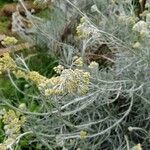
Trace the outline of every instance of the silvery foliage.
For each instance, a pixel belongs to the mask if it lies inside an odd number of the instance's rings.
[[[112,5],[111,0],[95,0],[93,4],[91,15],[88,17],[89,25],[95,29],[97,35],[93,35],[84,41],[80,48],[82,52],[86,52],[84,47],[87,47],[87,43],[91,45],[97,44],[107,44],[114,54],[114,65],[110,68],[98,70],[89,70],[88,67],[86,69],[90,71],[92,76],[89,93],[86,95],[65,95],[58,97],[50,97],[46,99],[42,98],[40,102],[42,107],[41,109],[42,113],[30,115],[28,117],[28,122],[27,127],[32,130],[36,137],[40,141],[50,149],[55,149],[58,147],[62,149],[75,149],[80,148],[86,150],[108,149],[111,150],[124,150],[129,149],[138,143],[141,143],[144,149],[148,149],[150,137],[150,128],[149,130],[150,120],[149,118],[150,114],[149,108],[150,102],[150,39],[145,37],[141,38],[139,33],[132,31],[132,25],[128,24],[128,22],[121,22],[117,19],[120,13],[128,16],[133,15],[134,9],[130,2],[125,4],[124,1],[119,1],[119,4]],[[70,3],[65,3],[69,1],[54,0],[54,3],[63,10],[64,14],[68,8],[70,13],[71,8],[75,9],[79,14],[84,15],[83,11],[79,9],[81,4],[74,0],[79,6]],[[68,63],[75,52],[74,48],[69,45],[61,43],[69,52],[69,53],[64,52],[66,59],[68,55]],[[86,139],[80,139],[80,132],[82,129],[88,133]],[[141,44],[136,50],[131,46],[138,40]],[[47,30],[43,28],[46,32],[46,36],[53,37],[49,34],[53,28]],[[40,35],[44,36],[45,32],[39,32]],[[85,2],[84,0],[79,2]],[[59,40],[56,38],[58,43]],[[41,25],[43,27],[47,27],[42,25]]]

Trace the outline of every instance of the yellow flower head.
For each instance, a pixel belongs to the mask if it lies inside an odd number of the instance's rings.
[[[138,144],[131,149],[133,150],[142,150],[141,144]]]
[[[99,66],[99,64],[97,63],[98,62],[92,61],[89,66],[90,69],[98,68]]]
[[[25,122],[25,118],[23,117],[20,118],[19,114],[18,116],[17,113],[12,110],[10,110],[4,114],[3,119],[5,134],[9,137],[13,137],[15,135],[19,134],[20,132],[21,127],[24,123]]]
[[[141,44],[138,42],[134,43],[134,45],[132,47],[135,49],[140,48]]]
[[[82,130],[81,132],[80,130],[80,138],[83,139],[87,138],[87,132]]]
[[[17,70],[13,72],[17,78],[26,78],[27,74],[24,72],[20,70]]]
[[[14,60],[10,57],[9,53],[5,53],[1,59],[0,57],[0,75],[2,72],[6,72],[4,71],[9,70],[14,71],[17,67],[17,66]]]
[[[5,37],[1,43],[2,45],[6,46],[10,46],[15,45],[18,41],[15,37],[11,37],[7,36],[8,37]]]
[[[54,70],[57,71],[55,72],[59,74],[64,70],[64,66],[60,65],[56,66],[58,67],[54,67]]]
[[[80,24],[76,27],[76,32],[78,37],[81,38],[87,38],[90,34],[91,32],[87,21],[85,20],[87,20],[86,17],[82,17],[80,20]]]
[[[84,16],[80,18],[80,23],[82,23],[86,22],[87,18]]]
[[[118,18],[118,20],[120,23],[124,23],[131,24],[131,25],[135,24],[135,22],[139,19],[135,16],[128,16],[124,14],[120,14]]]
[[[45,96],[56,95],[60,95],[65,93],[69,93],[74,94],[72,93],[85,94],[89,89],[90,77],[90,73],[79,69],[74,69],[76,70],[70,69],[65,69],[61,72],[60,76],[54,77],[53,77],[50,79],[45,80],[43,83],[39,84],[39,90],[43,91]]]
[[[74,62],[75,65],[79,67],[82,67],[83,65],[83,60],[80,56],[79,58],[77,58]]]
[[[38,72],[34,71],[30,71],[26,77],[28,79],[34,82],[38,85],[40,85],[40,84],[45,82],[47,78],[39,74]]]
[[[137,22],[133,27],[133,29],[132,27],[133,31],[136,31],[140,33],[144,33],[147,34],[148,32],[148,24],[144,21],[140,20],[142,21]]]
[[[19,109],[24,110],[28,109],[27,108],[25,103],[21,103],[19,106]]]
[[[57,89],[46,89],[45,92],[45,96],[56,95],[58,95],[63,94],[63,90],[59,89],[61,90]]]

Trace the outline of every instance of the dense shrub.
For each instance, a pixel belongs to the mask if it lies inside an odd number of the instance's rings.
[[[0,146],[6,148],[17,147],[17,145],[24,147],[29,147],[32,143],[36,143],[34,149],[38,149],[87,150],[148,150],[150,147],[150,113],[149,109],[150,99],[150,52],[149,48],[150,44],[150,6],[148,2],[146,4],[146,10],[139,16],[134,12],[137,5],[130,1],[95,0],[94,2],[81,0],[81,2],[65,0],[67,1],[53,1],[54,6],[50,8],[50,16],[41,18],[31,15],[27,10],[26,15],[26,19],[33,25],[22,30],[22,17],[17,12],[13,14],[13,31],[17,32],[20,36],[29,42],[39,45],[46,49],[46,55],[53,55],[58,57],[60,65],[54,67],[55,75],[49,75],[51,71],[46,69],[47,73],[43,74],[39,69],[35,71],[30,69],[26,60],[20,56],[5,54],[0,60],[0,72],[7,73],[10,80],[14,86],[24,97],[23,104],[20,98],[15,100],[1,98],[1,102],[6,108],[2,113],[2,128],[7,138]],[[7,114],[11,112],[17,119],[19,126],[17,132],[13,130],[13,134],[7,134],[6,125]],[[17,80],[23,80],[25,84],[24,89],[19,89],[17,85]],[[48,1],[37,0],[36,3],[42,5],[49,4]],[[60,36],[65,33],[68,37],[64,42]],[[77,20],[73,23],[72,18]],[[21,115],[25,119],[22,121]],[[10,120],[10,124],[15,123]],[[11,142],[7,140],[11,138]],[[24,145],[22,141],[26,141]]]

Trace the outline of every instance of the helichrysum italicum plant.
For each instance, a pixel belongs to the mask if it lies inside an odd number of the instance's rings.
[[[60,58],[62,64],[54,68],[57,74],[51,78],[46,77],[37,72],[24,69],[20,69],[13,59],[9,58],[15,67],[9,66],[5,60],[5,56],[1,58],[7,67],[2,67],[1,71],[9,70],[12,71],[17,78],[22,78],[34,82],[38,89],[39,98],[37,96],[37,103],[40,104],[38,111],[32,112],[29,111],[28,107],[24,110],[19,110],[27,115],[26,130],[31,130],[34,137],[49,149],[65,149],[72,150],[76,149],[91,150],[105,149],[112,150],[133,150],[148,149],[150,144],[149,139],[150,130],[149,127],[150,122],[149,117],[150,113],[149,109],[150,85],[150,57],[149,48],[150,44],[149,33],[149,15],[141,20],[135,16],[134,9],[134,5],[129,1],[96,0],[89,11],[93,15],[85,14],[78,9],[75,5],[70,5],[77,9],[82,18],[77,27],[75,32],[78,37],[79,43],[75,41],[76,48],[71,48],[75,45],[70,46],[70,44],[57,41],[56,44],[60,49],[60,53],[64,53],[67,60],[72,60],[63,65],[63,59]],[[93,61],[86,63],[86,52],[101,52],[101,45],[107,45],[113,56],[113,65],[99,70],[99,64],[97,61]],[[70,48],[66,54],[65,47]],[[75,56],[76,54],[80,56],[80,53],[82,57]]]

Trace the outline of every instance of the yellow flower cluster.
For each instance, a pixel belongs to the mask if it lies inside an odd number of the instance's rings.
[[[19,106],[19,109],[24,110],[28,109],[27,108],[25,103],[21,103]]]
[[[15,61],[10,57],[9,53],[5,53],[3,57],[1,58],[0,59],[0,74],[2,74],[2,72],[6,72],[4,71],[9,70],[14,71],[17,67]]]
[[[52,78],[45,80],[46,81],[41,83],[41,85],[40,83],[38,87],[41,92],[44,93],[45,96],[54,95],[56,94],[57,95],[62,93],[63,91],[62,90],[57,88],[57,87],[54,86],[59,85],[60,81],[59,77],[53,77]]]
[[[82,57],[78,57],[74,58],[74,64],[78,67],[82,67],[83,65],[83,61]]]
[[[134,30],[132,31],[136,31],[139,32],[141,36],[145,36],[150,37],[150,14],[149,12],[146,16],[146,21],[143,21],[141,20],[134,25],[132,29]]]
[[[134,43],[132,47],[135,49],[136,49],[140,48],[141,44],[139,42],[135,42],[137,43]]]
[[[96,4],[95,4],[91,6],[91,12],[98,12],[99,11]]]
[[[18,41],[15,37],[11,37],[7,36],[8,37],[5,37],[1,43],[2,45],[6,46],[10,46],[15,45]]]
[[[38,87],[42,94],[43,92],[45,96],[56,95],[60,95],[64,93],[75,93],[84,94],[88,91],[89,87],[90,79],[90,73],[82,70],[76,69],[75,70],[71,69],[65,69],[61,72],[60,76],[54,77],[53,77],[49,79],[41,75],[37,72],[33,71],[26,73],[23,72],[19,70],[14,73],[16,76],[20,78],[20,77],[24,78],[28,80],[30,80],[37,84]]]
[[[24,78],[24,79],[33,81],[35,84],[39,85],[44,82],[45,82],[45,81],[47,78],[39,74],[38,72],[34,71],[25,72],[20,70],[17,70],[13,72],[17,78]]]
[[[87,132],[82,130],[81,132],[80,130],[80,138],[83,139],[87,138]]]
[[[41,75],[37,72],[35,71],[25,72],[17,69],[14,71],[13,72],[17,78],[25,78],[26,80],[30,80],[34,82],[38,87],[41,92],[42,93],[46,96],[55,95],[60,95],[64,93],[75,93],[84,94],[88,91],[89,87],[90,79],[90,73],[83,70],[78,69],[72,70],[74,69],[64,69],[64,67],[59,65],[58,67],[55,67],[55,71],[56,69],[60,74],[60,76],[54,77],[53,77],[49,79]],[[74,63],[78,66],[82,66],[83,64],[82,58],[78,57],[75,61]]]
[[[122,23],[126,23],[131,25],[135,24],[138,19],[137,17],[133,16],[129,16],[122,14],[120,16],[119,14],[118,21]]]
[[[63,94],[63,90],[59,89],[46,89],[45,92],[45,96],[56,95],[58,95]]]
[[[130,149],[133,150],[142,150],[141,144],[138,144],[132,148]]]
[[[88,72],[84,72],[83,70],[75,69],[76,70],[69,69],[65,69],[60,76],[60,79],[65,91],[70,92],[68,93],[72,93],[76,92],[82,94],[86,93],[88,90],[88,88],[90,80],[90,73]]]
[[[116,4],[117,2],[117,0],[112,0],[112,4]]]
[[[34,71],[30,71],[26,76],[27,81],[28,80],[31,80],[37,84],[38,85],[45,82],[47,78],[39,74],[38,72]]]
[[[83,70],[75,69],[76,70],[68,69],[64,69],[60,75],[61,76],[54,77],[50,79],[46,80],[46,81],[39,85],[39,89],[42,90],[44,89],[44,92],[46,96],[55,95],[57,95],[65,93],[75,93],[84,94],[88,91],[89,87],[90,80],[90,76],[89,72],[84,72]]]
[[[92,61],[88,67],[91,69],[98,69],[99,65],[97,62],[93,61]]]
[[[57,71],[55,72],[59,74],[64,70],[64,66],[60,65],[56,66],[58,67],[54,67],[54,70]]]
[[[7,113],[6,110],[2,118],[2,123],[3,121],[4,125],[5,134],[7,138],[4,142],[0,144],[0,149],[3,150],[7,150],[7,146],[15,142],[16,138],[20,133],[21,128],[23,124],[24,124],[26,119],[25,118],[24,116],[20,116],[19,112],[18,114],[12,110],[9,110]]]
[[[20,134],[20,130],[22,125],[23,125],[25,121],[25,117],[18,118],[21,116],[17,114],[12,110],[10,110],[4,114],[3,118],[3,122],[5,125],[4,127],[6,135],[9,137],[13,137],[12,136]]]
[[[64,67],[60,65],[54,68],[60,75],[56,77],[53,77],[49,79],[41,75],[37,72],[36,71],[32,71],[26,72],[21,70],[17,68],[17,66],[15,62],[9,55],[10,54],[4,54],[4,57],[0,58],[0,72],[3,72],[8,69],[12,71],[17,78],[24,78],[24,79],[33,81],[38,87],[41,92],[42,93],[47,96],[52,95],[58,95],[66,93],[72,93],[84,94],[88,91],[89,87],[90,79],[90,73],[85,71],[81,69],[64,69]],[[83,61],[81,57],[79,57],[73,61],[76,66],[81,66],[83,65]]]
[[[88,20],[84,17],[83,16],[80,20],[80,24],[77,26],[76,31],[77,34],[79,38],[87,38],[90,34],[92,32],[90,27],[89,26],[87,21],[85,20]]]
[[[26,78],[27,74],[24,72],[20,70],[15,70],[17,71],[13,71],[13,72],[17,78]]]
[[[143,32],[147,30],[147,26],[146,22],[141,20],[142,21],[137,22],[133,27],[134,32],[135,31],[142,32],[143,30]]]
[[[15,139],[14,141],[14,138],[10,138],[6,139],[3,143],[0,143],[0,150],[8,150],[7,146],[8,148],[8,144],[9,145],[13,143],[14,143]]]

